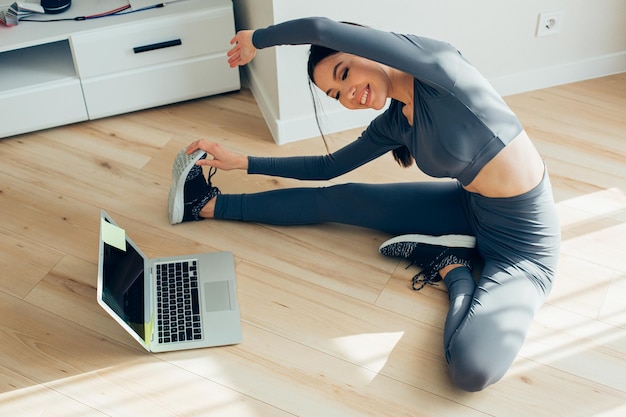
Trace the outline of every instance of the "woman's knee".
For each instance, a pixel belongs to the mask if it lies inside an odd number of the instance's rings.
[[[493,314],[471,323],[472,325],[459,329],[450,342],[446,350],[446,355],[452,380],[461,389],[472,392],[480,391],[497,382],[505,375],[518,354],[524,342],[530,319],[529,314],[513,314],[513,310],[526,310],[522,308],[509,308],[507,313]]]
[[[502,369],[497,364],[479,360],[475,361],[462,358],[457,358],[449,363],[450,376],[454,384],[462,390],[470,392],[478,392],[499,381],[504,375],[509,367]]]
[[[501,306],[497,315],[492,311],[488,314],[471,317],[459,328],[448,344],[446,351],[446,355],[452,380],[461,389],[472,392],[480,391],[497,382],[505,375],[522,347],[532,315],[524,306]]]

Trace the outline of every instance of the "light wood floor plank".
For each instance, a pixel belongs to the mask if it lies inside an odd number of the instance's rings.
[[[30,417],[34,416],[49,417],[66,417],[71,416],[92,417],[104,417],[108,415],[103,412],[90,407],[80,402],[69,398],[43,385],[36,385],[0,394],[0,410],[4,415],[14,417]]]
[[[0,314],[2,321],[0,327],[3,337],[2,346],[3,354],[0,358],[0,366],[22,375],[27,378],[43,383],[53,380],[98,369],[123,361],[140,353],[135,349],[123,346],[114,341],[77,324],[71,322],[30,304],[0,292]]]
[[[186,370],[179,366],[154,358],[144,356],[92,372],[54,381],[47,385],[56,391],[95,410],[99,410],[109,416],[207,416],[230,417],[234,416],[251,417],[259,416],[278,417],[294,416],[263,401],[259,401],[238,391]],[[205,357],[205,361],[218,369],[220,364]]]
[[[0,265],[2,265],[2,280],[0,280],[0,290],[19,298],[24,298],[54,266],[59,262],[64,254],[48,246],[40,244],[32,240],[27,240],[24,236],[0,226]]]
[[[71,322],[83,326],[107,337],[124,343],[134,349],[139,349],[135,341],[115,322],[108,320],[108,316],[105,311],[92,301],[96,298],[96,289],[97,267],[94,263],[67,255],[56,265],[26,297],[25,301],[48,311]]]

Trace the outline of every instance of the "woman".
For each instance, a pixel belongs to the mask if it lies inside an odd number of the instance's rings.
[[[245,65],[253,59],[257,49],[283,44],[310,44],[309,77],[320,90],[349,109],[371,108],[382,109],[390,98],[389,108],[373,121],[357,140],[330,155],[316,157],[260,158],[235,154],[214,143],[201,140],[193,143],[177,157],[170,201],[171,222],[216,218],[290,225],[338,222],[400,234],[379,247],[382,254],[407,258],[423,269],[413,281],[414,289],[443,279],[451,302],[444,329],[444,347],[452,381],[466,391],[479,391],[502,378],[520,350],[533,317],[549,293],[556,270],[560,243],[560,229],[548,176],[543,161],[514,114],[488,83],[450,44],[422,37],[390,33],[321,18],[310,18],[291,21],[255,31],[239,31],[231,42],[235,45],[228,53],[230,66]],[[313,180],[325,180],[341,175],[390,151],[403,167],[415,162],[422,171],[434,177],[450,177],[452,181],[390,184],[345,184],[320,188],[295,188],[248,195],[223,195],[202,174],[200,166],[229,170],[242,169],[249,173]],[[473,251],[477,251],[484,265],[477,284],[471,273]]]

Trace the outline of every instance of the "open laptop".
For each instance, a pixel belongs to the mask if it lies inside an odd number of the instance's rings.
[[[242,342],[240,313],[236,295],[236,284],[233,255],[229,252],[221,252],[148,259],[106,212],[102,209],[100,225],[99,261],[97,292],[98,303],[136,340],[148,351],[159,352],[235,344]],[[176,277],[158,277],[167,274],[180,274]]]

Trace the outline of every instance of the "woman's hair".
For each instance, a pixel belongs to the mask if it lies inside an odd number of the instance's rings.
[[[311,45],[309,53],[309,57],[307,65],[309,88],[313,104],[315,120],[326,150],[329,155],[331,153],[320,123],[320,119],[318,109],[318,105],[316,99],[316,95],[313,88],[314,81],[313,72],[318,63],[325,58],[334,54],[338,53],[338,51],[317,45]]]
[[[316,66],[324,59],[340,52],[333,49],[322,46],[316,45],[311,45],[309,52],[309,56],[308,61],[307,68],[309,79],[315,84],[313,73]]]
[[[321,61],[330,56],[339,53],[339,51],[319,45],[311,45],[309,55],[307,66],[307,70],[309,78],[309,86],[313,101],[314,112],[317,125],[328,153],[330,153],[324,134],[320,125],[318,110],[312,86],[315,82],[313,74],[316,67]],[[414,160],[409,150],[406,146],[402,146],[395,149],[392,152],[394,158],[399,165],[405,168],[413,165]],[[347,22],[342,22],[355,25],[357,24]]]

